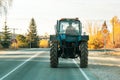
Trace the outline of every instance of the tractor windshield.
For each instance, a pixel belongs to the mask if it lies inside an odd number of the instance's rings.
[[[79,22],[78,21],[72,21],[72,22],[69,22],[69,21],[62,21],[60,22],[60,34],[73,34],[72,32],[74,32],[76,36],[76,33],[77,33],[77,36],[79,34],[80,30],[79,30]],[[74,29],[74,31],[73,30]],[[77,32],[75,33],[75,32]],[[70,30],[69,30],[70,29]]]

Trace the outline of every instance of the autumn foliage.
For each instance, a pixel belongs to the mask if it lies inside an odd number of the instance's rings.
[[[47,39],[43,39],[39,41],[39,47],[44,48],[48,48],[49,46],[49,41]]]
[[[112,31],[109,30],[110,28],[107,24],[106,22],[102,22],[104,23],[100,25],[96,24],[93,24],[89,22],[87,26],[87,31],[89,34],[90,39],[89,40],[88,45],[89,49],[93,49],[106,48],[120,48],[120,21],[116,15],[115,17],[113,17],[110,21],[112,27],[111,28]],[[107,32],[105,31],[107,30],[102,31],[104,27],[105,26],[107,27],[105,28],[109,31]],[[108,33],[106,34],[108,35],[104,35],[103,33]]]

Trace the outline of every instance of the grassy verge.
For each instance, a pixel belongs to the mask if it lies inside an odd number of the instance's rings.
[[[19,49],[7,48],[0,48],[0,51],[12,51],[17,50]]]
[[[112,52],[108,53],[105,54],[115,56],[120,56],[120,52]]]

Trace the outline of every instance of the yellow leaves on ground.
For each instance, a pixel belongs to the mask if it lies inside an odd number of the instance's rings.
[[[50,47],[49,46],[49,41],[45,39],[41,39],[43,40],[40,40],[39,45],[39,47],[44,48]]]

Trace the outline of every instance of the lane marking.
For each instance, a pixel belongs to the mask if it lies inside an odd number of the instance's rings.
[[[38,53],[33,56],[29,58],[19,65],[12,70],[2,77],[0,79],[1,80],[5,79],[7,77],[11,74],[18,69],[23,65],[29,61],[37,56],[42,53],[46,51],[41,51],[43,52]]]
[[[80,68],[79,67],[79,66],[75,60],[73,58],[73,62],[76,64],[80,71],[82,73],[86,80],[91,80],[89,78],[84,71]]]

